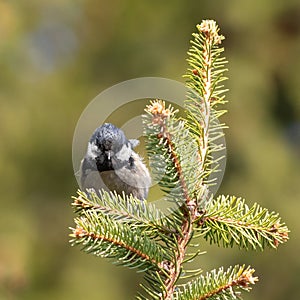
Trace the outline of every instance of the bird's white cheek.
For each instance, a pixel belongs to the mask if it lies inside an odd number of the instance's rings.
[[[123,161],[127,161],[130,157],[132,153],[132,152],[131,148],[127,147],[129,146],[123,145],[120,151],[118,151],[115,155],[118,160]]]
[[[93,143],[88,143],[87,156],[94,159],[99,155],[99,150],[97,146],[98,145],[96,145]]]

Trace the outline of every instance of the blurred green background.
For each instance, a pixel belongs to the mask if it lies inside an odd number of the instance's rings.
[[[216,19],[225,37],[226,56],[229,60],[229,79],[226,83],[230,90],[227,95],[229,112],[224,120],[231,126],[226,133],[228,156],[225,176],[220,192],[243,196],[250,205],[255,202],[279,212],[291,230],[290,241],[276,251],[268,249],[264,252],[242,251],[212,247],[203,242],[200,248],[209,252],[198,260],[204,270],[241,263],[252,264],[260,280],[251,293],[244,295],[244,299],[300,300],[300,243],[299,239],[300,185],[300,4],[298,0],[276,1],[267,0],[223,1],[171,1],[103,0],[0,1],[0,156],[1,180],[0,239],[0,299],[132,299],[141,277],[135,273],[83,253],[77,248],[71,248],[68,242],[69,226],[73,225],[71,199],[78,187],[73,173],[71,153],[73,131],[83,109],[98,93],[118,82],[142,76],[157,76],[183,81],[181,76],[186,70],[186,53],[194,26],[205,18]]]

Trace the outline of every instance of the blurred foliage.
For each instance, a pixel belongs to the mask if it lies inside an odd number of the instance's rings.
[[[221,192],[228,193],[235,191],[246,197],[248,203],[257,202],[279,212],[291,230],[290,241],[276,252],[240,252],[230,249],[220,249],[204,244],[200,247],[209,253],[199,264],[208,270],[220,265],[229,266],[242,261],[255,267],[261,281],[245,299],[299,299],[300,262],[298,258],[300,249],[298,213],[300,209],[300,159],[300,58],[300,4],[298,0],[278,1],[195,1],[161,1],[113,0],[108,2],[95,0],[13,1],[0,0],[0,135],[1,139],[0,158],[1,175],[0,258],[0,299],[131,299],[137,288],[137,274],[111,265],[108,262],[84,255],[68,245],[68,225],[72,223],[71,196],[75,194],[77,187],[72,167],[71,154],[72,135],[81,112],[93,97],[106,88],[121,81],[142,76],[159,76],[183,81],[181,77],[187,66],[185,60],[190,38],[196,24],[205,18],[215,19],[226,37],[225,43],[226,55],[229,61],[229,112],[225,121],[231,126],[226,135],[228,155],[227,166]]]

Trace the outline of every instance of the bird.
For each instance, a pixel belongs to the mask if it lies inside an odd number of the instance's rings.
[[[144,163],[142,158],[133,150],[140,142],[135,139],[127,139],[123,131],[111,123],[105,123],[96,129],[88,141],[87,150],[85,155],[81,162],[80,173],[81,173],[80,180],[81,189],[85,191],[90,191],[91,189],[98,194],[102,190],[114,192],[120,195],[124,194],[133,196],[140,200],[147,199],[148,194],[151,183],[151,177],[149,171]]]

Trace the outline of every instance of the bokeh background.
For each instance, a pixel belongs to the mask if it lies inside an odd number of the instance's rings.
[[[252,264],[260,280],[251,293],[244,295],[244,299],[300,300],[300,243],[299,239],[300,185],[300,4],[298,0],[276,1],[269,0],[221,1],[179,1],[97,0],[10,1],[0,0],[0,182],[1,186],[0,231],[0,299],[59,299],[133,299],[141,276],[121,267],[117,267],[104,260],[87,255],[68,245],[69,226],[73,225],[71,204],[71,196],[76,193],[77,186],[72,167],[71,150],[73,131],[83,109],[98,93],[118,82],[142,76],[159,76],[181,81],[187,67],[186,54],[195,25],[205,18],[215,19],[226,37],[225,44],[229,67],[227,86],[231,89],[227,94],[229,114],[223,119],[231,126],[226,133],[228,156],[226,172],[220,193],[227,193],[245,197],[250,205],[255,202],[279,212],[291,230],[290,241],[276,251],[268,249],[262,252],[221,249],[202,243],[200,248],[208,252],[198,260],[204,270],[241,263]]]

